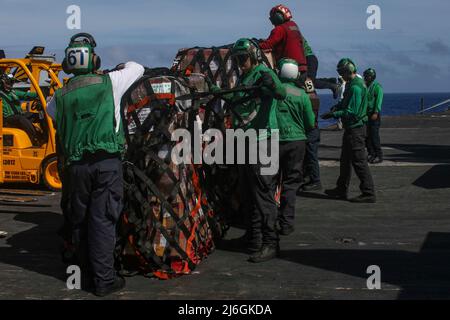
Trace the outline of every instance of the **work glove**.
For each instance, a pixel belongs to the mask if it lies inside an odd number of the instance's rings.
[[[125,68],[125,63],[121,63],[117,65],[114,69],[115,70],[121,70]]]
[[[275,88],[275,83],[273,79],[273,78],[269,72],[263,72],[265,71],[261,72],[261,77],[258,82],[263,88],[268,90],[273,91],[277,88]]]
[[[115,65],[117,66],[112,69],[106,69],[102,71],[103,74],[107,74],[111,72],[121,70],[125,68],[125,63],[121,63],[117,65]]]
[[[326,120],[332,118],[333,118],[333,112],[328,112],[326,113],[325,113],[320,116],[322,118],[320,119]]]

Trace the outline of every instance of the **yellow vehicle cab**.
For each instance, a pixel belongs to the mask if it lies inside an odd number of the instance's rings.
[[[55,138],[55,131],[53,123],[46,110],[47,101],[54,93],[56,89],[63,86],[57,75],[62,69],[60,64],[56,64],[53,56],[43,56],[44,47],[34,47],[25,58],[19,59],[0,58],[0,73],[6,73],[14,76],[15,82],[13,90],[36,93],[36,98],[31,101],[21,101],[21,107],[39,134],[40,138],[38,143],[32,143],[32,140],[24,130],[4,126],[4,119],[0,116],[0,183],[19,183],[44,184],[51,190],[61,190],[61,181],[58,173]],[[0,98],[0,114],[3,114],[3,102]]]

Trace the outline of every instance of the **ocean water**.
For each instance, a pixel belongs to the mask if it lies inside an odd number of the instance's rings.
[[[445,100],[450,99],[450,93],[385,93],[382,109],[382,115],[400,115],[415,114],[420,110],[421,98],[424,98],[424,108],[430,107]],[[327,112],[337,101],[333,99],[332,95],[328,94],[319,94],[321,102],[320,110],[320,114]],[[321,128],[326,127],[336,122],[336,120],[326,120],[319,119],[319,125]],[[450,103],[445,106],[442,106],[428,112],[441,112],[446,110],[450,107]]]

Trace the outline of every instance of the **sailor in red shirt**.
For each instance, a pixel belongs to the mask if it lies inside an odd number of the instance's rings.
[[[272,50],[276,63],[283,58],[289,58],[297,61],[299,67],[299,71],[302,73],[307,71],[307,61],[304,52],[303,41],[303,37],[297,24],[293,21],[291,21],[292,17],[291,11],[286,6],[278,5],[271,9],[270,14],[270,20],[275,27],[267,40],[260,42],[260,48],[267,51]]]

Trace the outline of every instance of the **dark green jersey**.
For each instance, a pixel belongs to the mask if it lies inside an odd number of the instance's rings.
[[[338,110],[333,113],[334,118],[342,118],[342,121],[345,128],[355,128],[363,126],[368,120],[367,113],[367,89],[363,79],[356,77],[347,84],[344,93],[343,99],[338,106]]]
[[[373,81],[369,87],[368,90],[368,114],[370,115],[374,113],[381,113],[383,98],[384,95],[382,86],[376,81]]]
[[[25,92],[18,90],[13,90],[8,93],[1,91],[0,96],[2,100],[3,110],[3,117],[7,117],[11,116],[15,114],[22,114],[23,112],[21,105],[21,101],[27,101],[32,100],[37,98],[37,93],[33,92]]]
[[[108,75],[100,75],[88,74],[77,76],[71,79],[68,84],[55,92],[56,106],[56,123],[57,131],[67,164],[68,165],[72,162],[81,160],[86,153],[94,153],[101,150],[112,154],[120,154],[123,150],[125,139],[121,123],[118,131],[116,128],[115,109],[111,79]]]
[[[258,95],[248,101],[241,103],[238,101],[252,93],[240,92],[233,95],[233,100],[239,102],[233,106],[237,114],[242,118],[234,117],[233,122],[234,128],[242,126],[241,119],[245,122],[243,129],[253,129],[258,130],[263,129],[267,129],[267,135],[260,135],[258,131],[258,140],[264,139],[270,136],[270,129],[278,129],[275,109],[277,105],[277,99],[284,99],[286,96],[286,92],[284,87],[281,82],[273,71],[263,64],[259,64],[246,74],[239,79],[238,85],[252,86],[260,80],[262,71],[270,74],[275,84],[275,90],[271,91],[264,88]]]
[[[276,110],[277,120],[279,128],[279,138],[281,142],[304,140],[307,140],[306,132],[314,128],[315,124],[315,115],[312,109],[312,105],[309,97],[304,90],[299,88],[290,82],[285,82],[284,85],[287,95],[285,99],[279,101]]]

